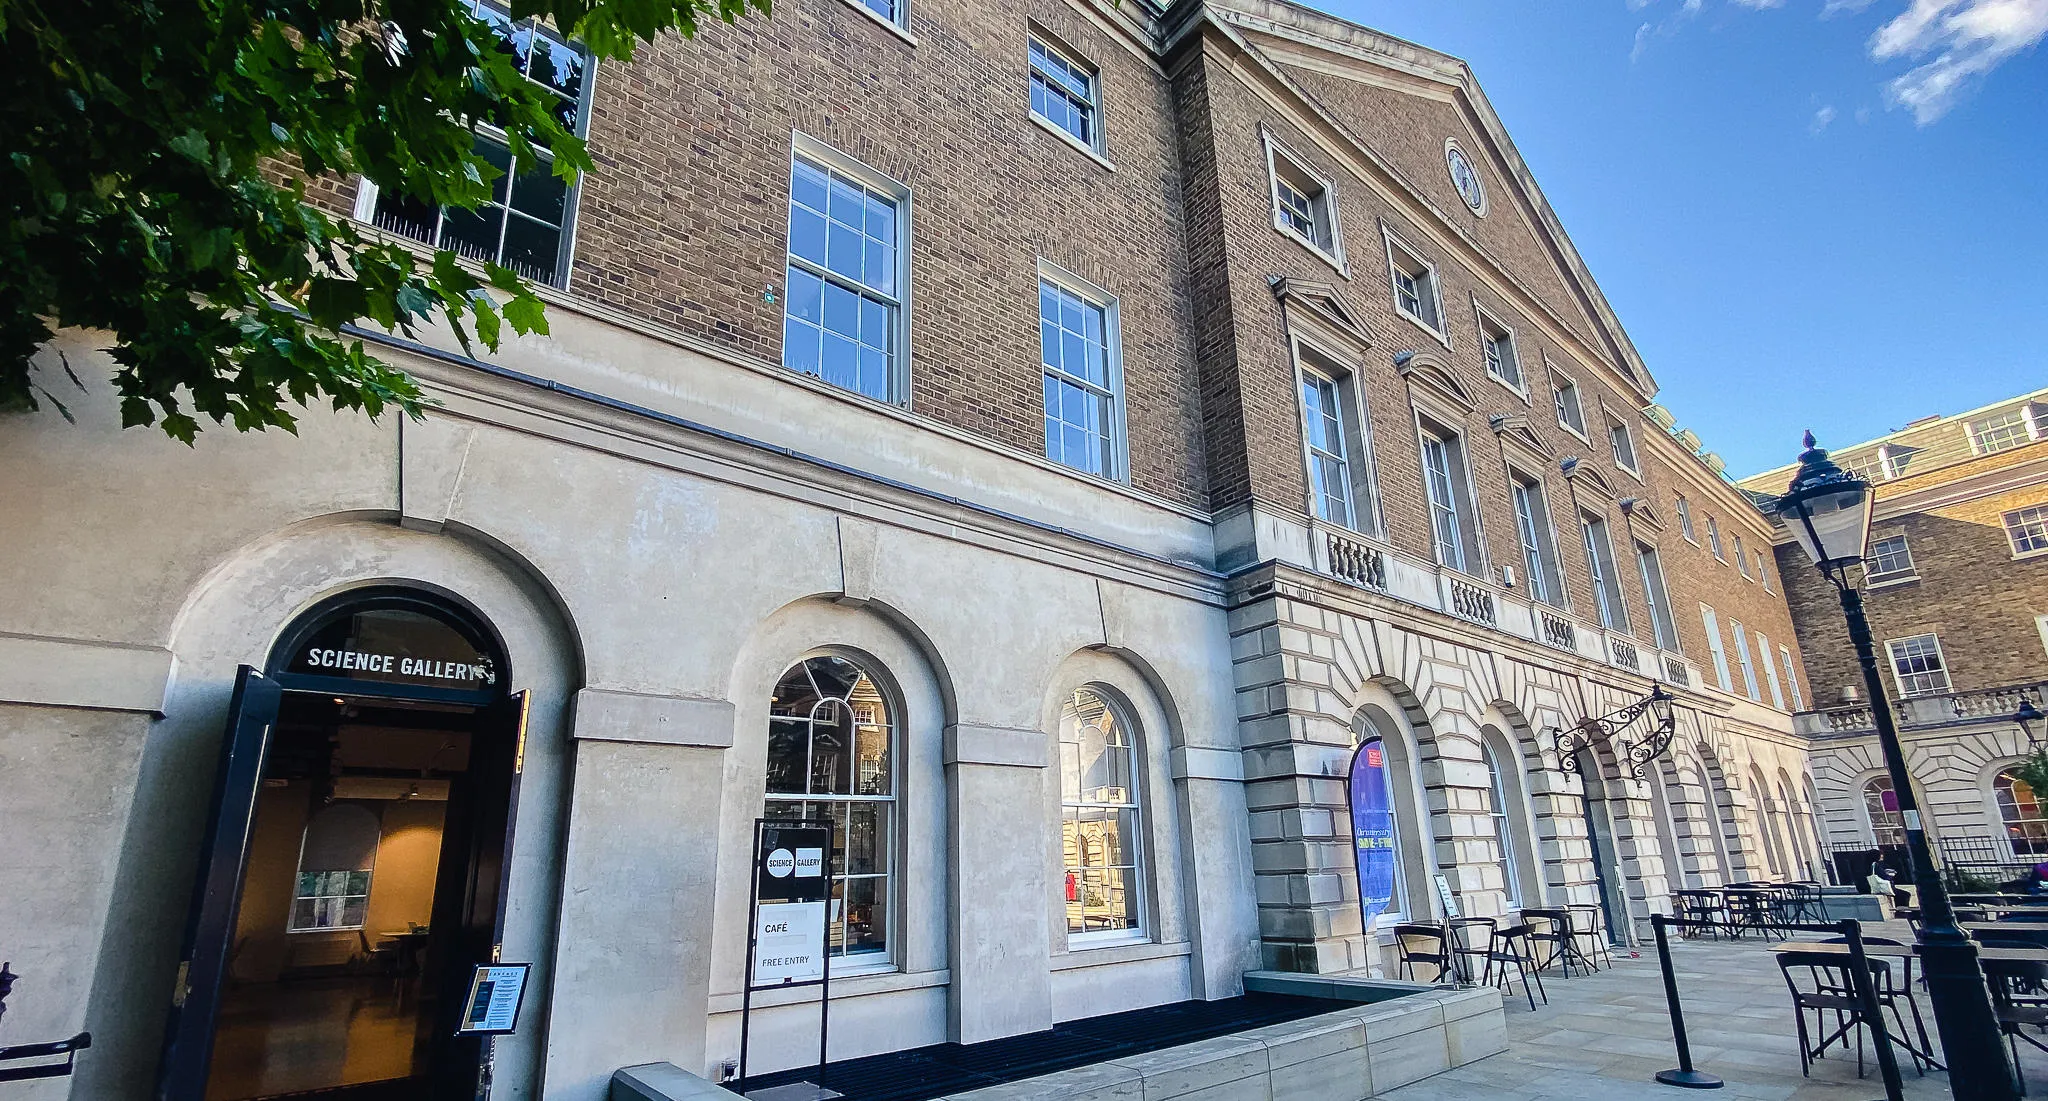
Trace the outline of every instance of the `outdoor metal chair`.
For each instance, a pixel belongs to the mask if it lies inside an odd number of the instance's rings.
[[[1932,1047],[1924,1020],[1913,995],[1914,979],[1914,956],[1904,954],[1901,958],[1901,973],[1896,984],[1892,982],[1889,966],[1881,973],[1875,972],[1873,978],[1874,990],[1882,1007],[1890,1009],[1894,1020],[1901,1022],[1892,1035],[1913,1057],[1916,1070],[1924,1076],[1921,1064],[1933,1069],[1947,1069],[1932,1056]],[[1898,1003],[1902,998],[1913,1019],[1918,1046],[1906,1039]],[[1904,948],[1905,944],[1895,939],[1867,936],[1862,938],[1865,945]],[[1831,937],[1822,943],[1848,944],[1847,937]]]
[[[1431,924],[1397,924],[1393,930],[1400,977],[1412,981],[1443,983],[1455,980],[1455,971],[1447,934],[1442,927]],[[1418,978],[1415,968],[1419,965],[1430,967],[1433,971],[1427,979]]]
[[[1564,909],[1528,908],[1521,912],[1522,919],[1529,928],[1528,940],[1534,965],[1539,972],[1558,965],[1564,977],[1569,978],[1571,966],[1576,962],[1583,972],[1592,970],[1590,964],[1580,953],[1571,933],[1571,918]]]
[[[1520,981],[1532,1012],[1536,1009],[1535,997],[1541,995],[1544,1005],[1548,1005],[1547,992],[1543,988],[1539,968],[1532,968],[1535,946],[1532,942],[1532,923],[1525,922],[1497,930],[1497,947],[1489,958],[1496,986],[1511,995],[1513,981]],[[1508,974],[1510,966],[1514,969],[1513,977]]]
[[[1780,939],[1774,936],[1769,892],[1759,888],[1732,888],[1725,891],[1729,917],[1728,928],[1732,939],[1738,939],[1752,930],[1765,938]]]
[[[1805,881],[1793,884],[1788,888],[1794,892],[1791,910],[1791,920],[1799,922],[1823,922],[1827,920],[1827,909],[1822,885],[1817,882]]]
[[[1575,944],[1583,942],[1589,949],[1578,949],[1579,958],[1589,966],[1597,970],[1600,963],[1611,967],[1613,961],[1601,929],[1602,919],[1602,907],[1592,904],[1576,904],[1565,907],[1569,920],[1569,928]],[[1581,925],[1580,918],[1586,919]]]
[[[1854,1031],[1860,1079],[1864,1073],[1862,1032],[1869,1024],[1863,1002],[1854,987],[1851,957],[1839,954],[1805,951],[1778,952],[1777,960],[1793,1000],[1804,1077],[1809,1075],[1811,1063],[1824,1057],[1829,1048],[1839,1041],[1845,1048],[1850,1044],[1849,1034]],[[1865,959],[1874,984],[1881,973],[1888,977],[1890,969],[1885,960]],[[1810,1032],[1805,1014],[1811,1010],[1815,1015],[1814,1027]],[[1828,1032],[1827,1016],[1833,1014],[1837,1027]]]
[[[2015,1068],[2020,1068],[2016,1042],[2022,1040],[2047,1053],[2048,1044],[2024,1031],[2029,1024],[2037,1029],[2048,1028],[2048,962],[2033,960],[2005,960],[1983,959],[1981,964],[1989,985],[1995,1012],[2001,1029],[2007,1037]],[[2019,1069],[2021,1090],[2025,1093],[2024,1070]]]
[[[1676,916],[1681,934],[1688,937],[1703,935],[1716,939],[1720,937],[1722,923],[1725,919],[1725,907],[1718,892],[1704,889],[1689,889],[1675,892]]]
[[[1493,958],[1497,949],[1497,925],[1491,917],[1451,918],[1447,923],[1449,947],[1455,972],[1461,981],[1491,984],[1493,977]]]

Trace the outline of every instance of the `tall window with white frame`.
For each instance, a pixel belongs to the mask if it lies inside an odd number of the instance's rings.
[[[1614,565],[1612,547],[1605,518],[1589,513],[1581,513],[1582,539],[1587,565],[1595,593],[1596,607],[1602,627],[1625,633],[1629,631],[1628,616]]]
[[[1739,533],[1733,536],[1734,544],[1734,555],[1739,572],[1746,578],[1751,578],[1751,569],[1742,537]]]
[[[1364,402],[1355,373],[1309,344],[1297,341],[1294,346],[1301,402],[1304,452],[1312,510],[1320,520],[1361,532],[1377,535],[1379,521],[1370,433],[1365,427]]]
[[[1335,380],[1305,368],[1300,375],[1310,488],[1315,512],[1320,519],[1349,528],[1356,526],[1343,410]]]
[[[1558,580],[1550,517],[1541,483],[1532,478],[1511,473],[1511,491],[1523,564],[1527,579],[1527,591],[1531,598],[1541,603],[1562,606],[1563,588]]]
[[[860,178],[843,165],[800,151],[793,157],[783,364],[790,369],[821,378],[832,385],[882,401],[900,401],[903,390],[901,356],[904,330],[900,232],[908,193],[883,189],[878,178]]]
[[[1722,691],[1732,691],[1731,672],[1716,612],[1713,608],[1704,603],[1700,605],[1703,626],[1718,684]]]
[[[471,211],[441,207],[387,188],[366,185],[359,195],[356,215],[378,227],[475,260],[500,264],[537,283],[559,286],[566,282],[576,187],[555,174],[552,157],[538,149],[525,158],[514,157],[500,127],[485,121],[477,127],[474,151],[499,171],[490,199]],[[514,20],[504,9],[491,3],[465,0],[464,6],[492,29],[511,65],[541,90],[557,119],[575,135],[585,132],[590,64],[588,52],[532,18]]]
[[[2002,520],[2014,556],[2029,555],[2048,551],[2048,505],[2033,505],[2003,514]]]
[[[1094,70],[1034,34],[1027,40],[1030,71],[1030,107],[1034,116],[1088,149],[1101,152],[1099,80]]]
[[[1638,567],[1657,644],[1663,650],[1675,652],[1681,649],[1672,617],[1659,554],[1655,547],[1639,542],[1636,546]]]
[[[1682,494],[1676,497],[1676,512],[1680,523],[1681,535],[1685,540],[1696,544],[1697,540],[1689,501]]]
[[[1283,233],[1293,237],[1341,267],[1341,242],[1332,185],[1268,135],[1266,147],[1274,213],[1274,226]]]
[[[1114,300],[1088,298],[1072,287],[1042,277],[1039,290],[1043,379],[1043,400],[1047,455],[1063,465],[1112,480],[1122,476],[1122,391]]]
[[[1768,570],[1767,561],[1763,551],[1759,549],[1752,552],[1754,558],[1756,576],[1767,594],[1773,592],[1770,574]]]
[[[1490,816],[1497,843],[1498,859],[1508,906],[1513,907],[1521,905],[1523,897],[1517,869],[1517,857],[1510,817],[1511,809],[1503,781],[1503,766],[1492,744],[1488,741],[1481,744],[1490,779]]]
[[[1736,650],[1736,655],[1742,674],[1746,693],[1752,700],[1760,702],[1762,698],[1758,681],[1750,655],[1750,649],[1744,625],[1739,621],[1730,619],[1730,628]]]
[[[868,671],[851,659],[830,655],[808,658],[789,670],[776,685],[770,700],[765,817],[789,819],[829,819],[834,825],[833,873],[836,877],[829,952],[856,965],[883,965],[890,959],[896,810],[894,709]]]
[[[1707,525],[1709,548],[1715,558],[1725,562],[1725,557],[1722,540],[1717,521],[1710,515],[1707,519]]]
[[[1586,426],[1582,402],[1575,381],[1553,369],[1553,397],[1559,424],[1582,438],[1586,437]]]
[[[1388,234],[1387,244],[1391,277],[1398,311],[1433,333],[1442,334],[1442,311],[1435,269],[1418,255]]]
[[[2011,768],[2000,771],[1993,781],[1994,795],[2007,836],[2016,857],[2031,857],[2048,854],[2048,793],[2037,792]]]
[[[1062,812],[1061,830],[1064,873],[1062,889],[1070,945],[1094,940],[1135,938],[1142,935],[1143,849],[1139,795],[1139,758],[1130,726],[1104,696],[1092,688],[1080,688],[1062,703],[1058,741]]]
[[[1790,690],[1794,711],[1805,711],[1805,704],[1795,664],[1788,646],[1781,644],[1778,649],[1784,671],[1786,687]]]
[[[1767,635],[1760,630],[1756,633],[1758,653],[1765,673],[1765,677],[1774,706],[1784,710],[1786,702],[1773,654],[1771,643]]]
[[[1478,315],[1483,355],[1488,375],[1519,393],[1524,389],[1524,381],[1512,332],[1483,311],[1478,309]]]
[[[1945,693],[1950,690],[1950,678],[1937,636],[1933,632],[1899,639],[1887,640],[1885,646],[1894,671],[1896,684],[1901,695],[1906,697]]]
[[[1424,479],[1430,507],[1433,548],[1438,564],[1461,571],[1468,570],[1473,549],[1467,546],[1465,535],[1464,467],[1460,436],[1425,423],[1421,438]]]

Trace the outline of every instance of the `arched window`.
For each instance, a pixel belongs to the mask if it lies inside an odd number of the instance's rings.
[[[834,955],[886,959],[890,948],[889,932],[895,825],[894,741],[896,730],[892,707],[872,677],[855,662],[835,655],[805,659],[785,674],[771,696],[765,815],[770,818],[829,819],[835,826],[833,870],[836,877],[829,949]]]
[[[303,838],[294,898],[288,929],[293,932],[361,929],[364,925],[372,875],[382,829],[377,814],[357,803],[334,803],[315,813],[307,823]]]
[[[1128,938],[1142,933],[1142,839],[1138,793],[1138,758],[1130,726],[1101,694],[1084,686],[1062,703],[1058,741],[1062,812],[1063,892],[1070,943],[1081,939]]]
[[[1498,858],[1508,906],[1517,907],[1521,905],[1522,895],[1519,875],[1517,870],[1518,858],[1510,812],[1512,806],[1504,786],[1502,766],[1495,749],[1490,740],[1482,746],[1490,782],[1490,817],[1498,848]]]
[[[1386,740],[1375,735],[1366,739],[1356,750],[1348,778],[1347,790],[1362,913],[1367,920],[1380,914],[1405,912],[1401,835],[1389,774],[1392,765]]]
[[[2037,793],[2011,770],[2000,771],[1994,783],[1994,793],[2008,837],[2017,856],[2048,855],[2048,808]]]
[[[1906,840],[1903,820],[1889,775],[1877,775],[1865,782],[1863,789],[1863,799],[1874,844],[1881,847],[1904,845]]]
[[[1776,820],[1776,809],[1770,788],[1760,771],[1752,764],[1750,775],[1751,787],[1754,797],[1754,811],[1770,872],[1775,877],[1785,875],[1785,862],[1782,853],[1782,842]]]

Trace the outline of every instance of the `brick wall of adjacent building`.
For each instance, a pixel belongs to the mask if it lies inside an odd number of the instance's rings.
[[[1323,148],[1298,118],[1247,87],[1257,76],[1213,53],[1175,70],[1184,87],[1198,87],[1211,115],[1205,122],[1218,208],[1235,237],[1219,245],[1190,245],[1218,257],[1198,278],[1231,285],[1212,315],[1236,326],[1234,338],[1204,337],[1225,350],[1236,369],[1228,381],[1251,453],[1245,460],[1246,491],[1266,503],[1305,513],[1310,510],[1299,442],[1301,427],[1281,308],[1267,285],[1271,274],[1335,284],[1378,343],[1373,352],[1351,366],[1363,380],[1388,541],[1425,561],[1433,555],[1410,384],[1393,367],[1394,352],[1419,349],[1447,363],[1477,407],[1456,426],[1465,438],[1487,554],[1483,574],[1495,582],[1504,563],[1523,573],[1509,484],[1509,455],[1518,473],[1540,479],[1553,517],[1557,556],[1571,612],[1588,623],[1598,618],[1577,520],[1581,509],[1606,518],[1633,636],[1653,645],[1654,633],[1632,546],[1638,540],[1658,548],[1682,650],[1708,684],[1713,678],[1698,603],[1715,605],[1732,665],[1732,621],[1745,624],[1753,654],[1762,634],[1782,681],[1778,645],[1800,654],[1778,581],[1744,580],[1732,563],[1733,534],[1741,531],[1746,548],[1768,548],[1769,528],[1744,497],[1700,468],[1713,486],[1702,488],[1676,474],[1671,462],[1698,463],[1688,456],[1666,456],[1654,437],[1664,431],[1638,412],[1647,400],[1626,388],[1621,367],[1595,367],[1584,344],[1549,337],[1534,310],[1561,317],[1578,307],[1506,185],[1507,168],[1448,105],[1432,102],[1426,111],[1367,110],[1392,93],[1361,86],[1354,99],[1336,93],[1353,83],[1329,76],[1311,87],[1342,128],[1382,153],[1394,149],[1424,189],[1443,176],[1442,194],[1428,191],[1438,210],[1452,210],[1500,269],[1487,274],[1424,233],[1412,208],[1399,207]],[[1336,185],[1347,272],[1273,228],[1262,130]],[[1438,270],[1450,347],[1396,311],[1381,228],[1388,228]],[[1527,397],[1497,382],[1485,371],[1474,300],[1515,333]],[[1472,216],[1450,188],[1442,160],[1444,138],[1453,134],[1482,167],[1492,194],[1487,217]],[[1586,440],[1558,425],[1551,396],[1553,363],[1577,384],[1588,427]],[[1488,423],[1494,413],[1517,416],[1556,458],[1541,462],[1504,444]],[[1607,412],[1631,426],[1642,470],[1640,479],[1616,465],[1604,426]],[[1716,516],[1729,542],[1730,562],[1716,562],[1704,548],[1704,516]],[[1683,541],[1674,502],[1681,491],[1692,500],[1702,545]],[[1529,306],[1495,293],[1503,270],[1520,286],[1545,288]],[[1574,455],[1603,482],[1562,476],[1558,461]],[[1648,502],[1659,524],[1619,507],[1630,496]],[[1222,503],[1237,491],[1219,479],[1214,490]],[[1764,702],[1771,702],[1766,674],[1756,667]],[[1191,228],[1207,224],[1191,203]]]
[[[1906,536],[1917,580],[1868,588],[1864,598],[1888,692],[1897,692],[1884,652],[1884,641],[1926,633],[1937,634],[1954,689],[1961,691],[2048,679],[2048,654],[2035,618],[2048,613],[2048,556],[2016,558],[2002,522],[2004,512],[2048,502],[2048,481],[1873,522],[1871,540],[1902,533]],[[1791,581],[1788,594],[1823,701],[1835,702],[1843,685],[1862,683],[1834,590],[1806,562],[1796,546],[1786,544],[1776,554]],[[1931,473],[1879,487],[1880,503],[1910,489],[1924,489],[1968,475],[2009,466],[2048,454],[2048,443],[1976,459],[1945,472]]]

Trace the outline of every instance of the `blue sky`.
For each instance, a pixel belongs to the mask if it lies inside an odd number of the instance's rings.
[[[1835,445],[1869,439],[1929,413],[1952,414],[2048,384],[2048,45],[2048,0],[1309,0],[1332,13],[1467,59],[1661,387],[1660,399],[1742,476],[1791,461],[1804,427]]]

